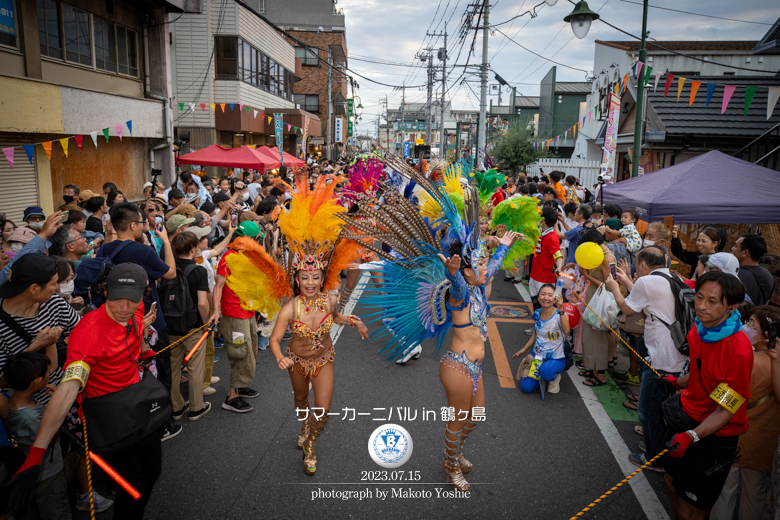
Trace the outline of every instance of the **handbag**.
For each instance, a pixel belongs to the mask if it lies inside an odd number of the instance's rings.
[[[93,398],[84,398],[82,402],[83,413],[88,418],[87,427],[90,449],[100,454],[110,454],[121,450],[150,435],[167,422],[172,413],[169,395],[164,385],[154,377],[145,365],[141,365],[143,369],[142,376],[140,381],[121,390]]]
[[[629,334],[636,336],[640,336],[644,334],[645,320],[646,316],[642,310],[638,313],[634,313],[630,315],[620,314],[620,329]]]
[[[583,316],[583,320],[597,330],[609,331],[608,327],[614,328],[618,325],[617,317],[619,310],[614,296],[605,288],[605,284],[602,283],[599,287],[594,295],[588,303],[588,307]]]

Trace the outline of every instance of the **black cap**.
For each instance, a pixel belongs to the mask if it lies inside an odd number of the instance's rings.
[[[231,198],[228,195],[222,192],[218,192],[220,193],[217,193],[212,196],[212,200],[215,204],[223,201],[227,201]]]
[[[148,275],[144,269],[139,264],[129,263],[124,263],[118,265],[111,270],[107,278],[107,286],[108,300],[111,301],[119,299],[128,299],[136,303],[142,300],[145,291],[149,284]]]
[[[0,298],[10,298],[18,295],[34,284],[45,286],[57,272],[56,264],[52,258],[40,253],[28,253],[18,258],[13,264],[8,274],[8,281],[0,285]]]
[[[184,198],[185,194],[179,189],[178,188],[174,188],[169,191],[168,195],[168,199],[169,201],[173,198]]]
[[[216,209],[216,205],[212,202],[208,201],[206,201],[201,205],[200,210],[206,213],[207,214],[209,214]]]

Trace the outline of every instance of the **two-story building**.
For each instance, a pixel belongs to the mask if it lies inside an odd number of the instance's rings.
[[[11,0],[0,35],[0,147],[5,152],[0,159],[0,210],[19,224],[24,207],[41,205],[47,214],[61,204],[62,186],[72,184],[101,194],[103,182],[112,181],[130,199],[141,198],[143,183],[151,179],[152,168],[163,170],[163,181],[173,180],[173,162],[170,101],[171,93],[167,13],[181,13],[186,0],[115,0],[108,2],[89,0]]]

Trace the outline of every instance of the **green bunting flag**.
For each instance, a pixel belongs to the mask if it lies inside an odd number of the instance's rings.
[[[104,135],[107,143],[109,142],[109,128],[105,128],[101,130]]]
[[[757,87],[751,86],[749,87],[745,87],[745,96],[744,115],[747,116],[748,110],[753,98],[757,91]]]

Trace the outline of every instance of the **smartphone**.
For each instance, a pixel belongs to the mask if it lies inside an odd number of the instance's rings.
[[[158,226],[162,224],[163,222],[163,218],[159,216],[155,217],[155,226]]]
[[[156,311],[157,307],[157,302],[153,302],[150,308],[150,313]]]
[[[65,210],[67,211],[63,211],[62,214],[61,222],[63,222],[67,221],[69,214],[69,210]]]
[[[609,265],[609,270],[612,277],[612,278],[616,280],[616,263],[612,262],[611,262],[607,265]]]
[[[231,220],[234,225],[236,224],[237,218],[237,214],[235,213],[231,215]]]
[[[778,321],[771,321],[769,325],[768,332],[768,339],[767,348],[774,350],[777,338],[777,333]]]

